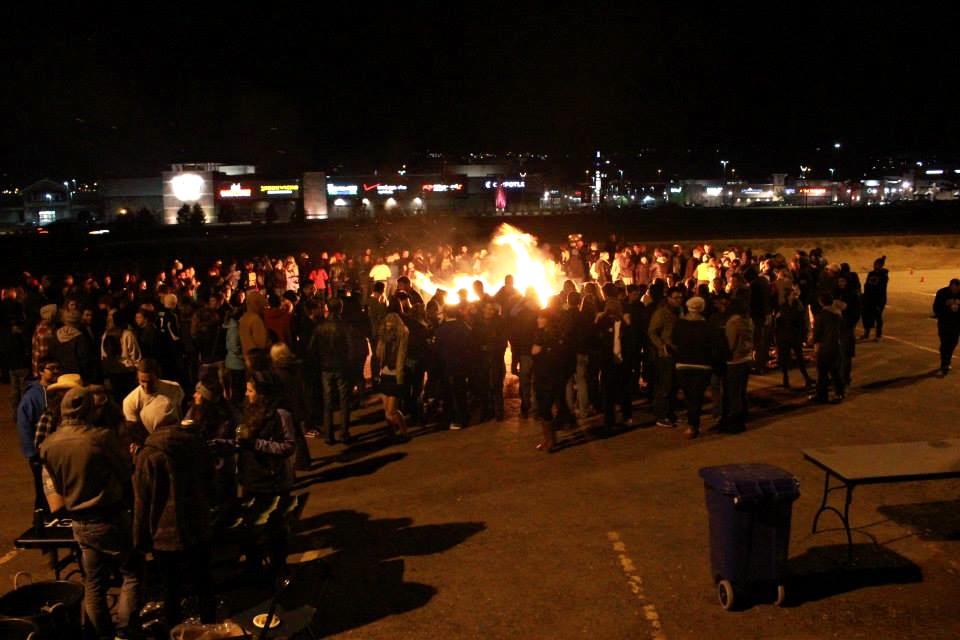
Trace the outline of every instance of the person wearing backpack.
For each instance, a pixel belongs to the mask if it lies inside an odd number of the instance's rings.
[[[748,409],[748,399],[747,388],[750,370],[753,359],[754,344],[753,343],[754,327],[748,311],[748,307],[744,300],[735,297],[730,304],[730,315],[724,328],[730,358],[726,361],[726,369],[724,389],[724,397],[727,401],[720,430],[729,433],[744,432]]]

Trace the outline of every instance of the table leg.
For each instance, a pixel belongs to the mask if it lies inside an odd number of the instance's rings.
[[[817,527],[819,518],[824,512],[831,511],[835,513],[840,518],[844,528],[848,544],[848,561],[852,561],[852,534],[849,517],[849,511],[852,500],[852,496],[855,485],[844,482],[840,485],[836,486],[830,486],[831,473],[827,471],[825,477],[823,494],[820,506],[815,515],[812,528],[812,533],[817,533]],[[830,493],[841,489],[845,489],[844,507],[842,512],[828,503]]]
[[[58,549],[54,547],[50,549],[51,557],[51,565],[54,572],[55,580],[60,581],[60,565]]]

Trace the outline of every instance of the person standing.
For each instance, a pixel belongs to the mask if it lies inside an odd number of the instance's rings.
[[[250,291],[246,298],[246,310],[240,318],[238,325],[238,333],[245,362],[248,370],[252,369],[249,353],[255,349],[268,349],[268,334],[264,319],[264,315],[266,307],[266,299],[259,291]]]
[[[834,295],[834,302],[841,308],[843,320],[841,336],[841,371],[845,384],[848,388],[852,383],[852,371],[853,359],[856,354],[856,342],[855,331],[861,316],[861,299],[858,283],[850,277],[854,274],[841,272],[836,279],[836,289]]]
[[[505,374],[505,353],[507,345],[506,329],[500,313],[500,307],[496,302],[490,300],[483,304],[481,318],[474,330],[479,351],[478,375],[479,379],[476,386],[480,393],[480,403],[482,407],[481,422],[493,419],[499,422],[504,420],[504,407],[503,386]]]
[[[780,305],[777,313],[775,330],[777,346],[777,358],[782,374],[782,386],[786,389],[790,388],[788,372],[792,361],[796,362],[804,381],[806,387],[811,387],[811,380],[806,369],[803,352],[803,341],[805,333],[806,319],[807,312],[800,300],[800,289],[794,285],[788,293],[784,304]]]
[[[628,426],[632,425],[632,403],[630,383],[630,341],[628,337],[630,321],[624,315],[620,301],[616,299],[607,299],[603,313],[597,318],[595,327],[600,343],[600,359],[601,401],[604,417],[604,429],[609,432],[615,428],[615,406],[620,405],[623,423]]]
[[[336,444],[333,425],[333,413],[336,400],[341,411],[340,442],[346,444],[350,442],[349,428],[352,397],[351,370],[360,348],[359,339],[353,327],[342,318],[343,304],[340,298],[335,297],[328,300],[327,305],[329,315],[326,320],[318,325],[311,339],[308,350],[312,366],[320,372],[323,395],[323,424],[327,445]]]
[[[708,323],[703,314],[707,305],[703,298],[694,296],[687,301],[687,314],[678,320],[673,330],[672,337],[676,352],[676,375],[679,388],[683,390],[687,411],[687,419],[688,427],[683,434],[689,439],[697,438],[700,434],[702,406],[706,390],[709,385],[712,371],[716,362],[725,360],[725,350],[724,337],[716,327]]]
[[[755,331],[749,312],[749,308],[744,300],[738,298],[731,301],[730,308],[730,315],[725,325],[725,329],[729,358],[726,363],[724,394],[726,401],[726,412],[721,430],[730,433],[738,433],[744,431],[748,410],[748,381],[754,351],[753,338]]]
[[[874,261],[873,270],[867,275],[864,285],[862,299],[862,318],[864,330],[862,340],[869,340],[872,329],[876,327],[875,341],[879,341],[882,337],[883,327],[883,314],[887,299],[887,291],[889,279],[889,272],[885,267],[886,255]]]
[[[382,394],[384,413],[388,427],[392,429],[394,435],[402,439],[407,437],[407,418],[401,411],[400,404],[407,396],[406,363],[410,331],[397,313],[388,313],[378,327],[377,350],[377,361],[381,367],[377,377],[380,381],[380,390]]]
[[[468,376],[475,366],[474,339],[472,331],[461,317],[461,309],[457,307],[448,307],[444,322],[436,329],[436,351],[444,372],[445,388],[444,399],[445,409],[450,419],[449,430],[459,430],[467,426],[469,418],[469,408],[467,404],[468,384]]]
[[[843,400],[845,392],[845,382],[841,367],[843,322],[842,313],[842,303],[838,304],[829,293],[821,292],[817,300],[822,309],[817,315],[814,327],[814,346],[817,365],[817,376],[816,393],[809,398],[815,402],[824,403],[828,401],[829,384],[832,381],[837,398]]]
[[[157,563],[163,588],[166,623],[170,628],[182,622],[181,600],[183,579],[186,575],[192,579],[195,595],[199,598],[200,621],[206,624],[215,622],[216,608],[210,564],[212,533],[210,517],[213,489],[213,461],[203,435],[194,425],[182,426],[178,418],[179,411],[163,396],[144,411],[143,420],[150,434],[137,455],[133,481],[134,497],[133,530],[135,548],[142,553],[151,552]]]
[[[73,522],[73,536],[80,549],[84,581],[84,605],[85,617],[98,638],[113,638],[116,632],[123,633],[136,627],[135,618],[140,605],[141,587],[140,583],[141,559],[132,546],[131,524],[124,496],[131,477],[130,457],[123,449],[119,438],[112,430],[90,426],[88,420],[92,407],[92,395],[86,388],[78,387],[67,392],[62,401],[60,427],[39,446],[44,476],[44,488],[52,513],[65,508]],[[117,606],[118,622],[115,628],[107,602],[107,593],[117,572],[123,579]]]
[[[142,442],[149,432],[141,417],[142,412],[151,404],[162,397],[168,399],[177,410],[178,420],[184,396],[183,390],[179,383],[159,378],[159,365],[155,360],[145,359],[139,362],[137,366],[137,378],[138,386],[131,391],[124,399],[122,405],[124,417],[127,427],[135,435],[133,440]]]
[[[270,578],[277,578],[285,571],[289,533],[283,504],[288,502],[294,480],[293,457],[296,448],[293,420],[289,412],[279,407],[282,397],[279,381],[270,372],[252,372],[247,384],[245,409],[237,434],[239,480],[244,498],[250,499],[256,509],[264,513],[267,519],[265,526],[266,548],[270,562]],[[260,544],[246,551],[249,567],[257,577],[262,575]]]
[[[939,340],[940,363],[939,378],[947,375],[951,368],[951,363],[960,335],[960,279],[955,278],[950,281],[948,286],[937,291],[933,305],[933,313],[937,320]]]
[[[531,289],[526,292],[525,296],[519,299],[510,311],[507,331],[511,350],[511,371],[519,378],[520,412],[521,418],[527,419],[532,403],[533,360],[531,354],[533,339],[537,326],[537,311],[538,305],[535,291]]]
[[[34,513],[49,514],[42,482],[42,466],[35,442],[36,428],[41,416],[47,407],[47,396],[46,389],[56,381],[60,372],[59,361],[46,355],[39,363],[40,373],[38,378],[29,382],[17,408],[16,415],[16,424],[22,452],[30,467],[33,476],[35,494]]]
[[[564,363],[565,355],[560,332],[549,309],[541,309],[537,315],[537,328],[535,332],[531,349],[537,416],[541,425],[542,440],[535,448],[551,453],[556,447],[553,406],[565,404],[565,388],[566,376],[564,372]]]
[[[651,346],[656,354],[656,370],[654,400],[654,412],[657,422],[657,426],[673,428],[676,421],[673,405],[676,390],[674,348],[672,340],[672,331],[678,319],[683,302],[683,292],[677,287],[671,287],[651,318],[648,334]]]

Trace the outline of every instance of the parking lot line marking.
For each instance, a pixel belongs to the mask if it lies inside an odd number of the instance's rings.
[[[20,549],[13,549],[1,557],[0,558],[0,566],[1,566],[12,560],[14,558],[20,553]]]
[[[627,584],[631,591],[638,599],[644,616],[651,628],[651,639],[656,640],[666,640],[666,636],[662,629],[659,613],[656,608],[648,599],[644,591],[642,578],[638,574],[636,567],[633,561],[627,554],[626,546],[618,532],[610,531],[607,535],[613,549],[618,555],[618,559],[628,580]]]
[[[884,334],[883,338],[888,338],[895,341],[911,346],[918,349],[937,354],[939,355],[939,351],[935,349],[902,339],[892,336],[888,334]],[[954,358],[957,356],[953,356]]]

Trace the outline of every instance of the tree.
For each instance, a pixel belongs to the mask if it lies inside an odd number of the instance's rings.
[[[189,219],[190,226],[200,226],[206,223],[206,217],[202,207],[199,203],[194,203]]]
[[[184,225],[189,223],[191,214],[190,206],[185,202],[178,211],[177,214],[177,224],[181,224]]]
[[[153,226],[156,222],[156,218],[149,208],[143,207],[137,211],[135,215],[135,220],[138,225],[143,226]],[[178,218],[179,220],[179,213]]]

